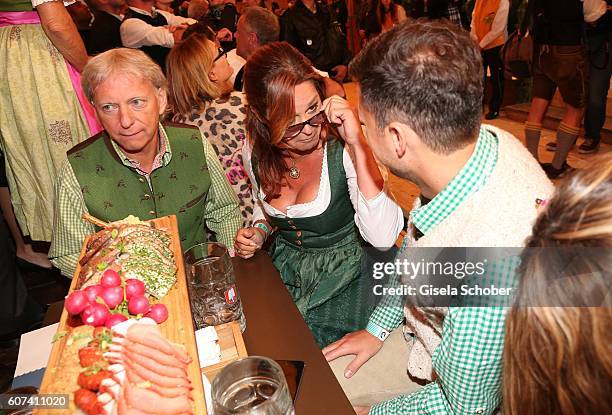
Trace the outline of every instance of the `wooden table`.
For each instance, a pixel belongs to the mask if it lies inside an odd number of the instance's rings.
[[[249,355],[261,355],[280,360],[296,360],[306,362],[295,406],[297,415],[331,414],[335,415],[354,414],[351,406],[284,285],[269,256],[262,251],[248,260],[233,258],[233,264],[237,279],[237,285],[243,304],[247,327],[243,335]],[[63,301],[50,305],[44,324],[52,324],[58,321],[63,305]]]
[[[267,253],[260,252],[249,260],[234,259],[233,263],[237,279],[237,283],[245,314],[247,327],[243,335],[249,355],[261,355],[281,360],[298,360],[306,362],[295,406],[297,415],[331,414],[335,415],[354,414],[354,411],[322,354],[306,324],[281,280]]]

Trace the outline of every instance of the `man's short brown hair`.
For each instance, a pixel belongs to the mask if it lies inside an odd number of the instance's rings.
[[[270,11],[264,8],[256,6],[246,8],[243,12],[242,17],[249,29],[257,35],[259,46],[278,41],[280,33],[280,24],[276,15]]]
[[[447,154],[462,148],[476,140],[480,125],[483,94],[483,71],[480,51],[468,32],[451,24],[438,21],[412,20],[401,24],[375,38],[350,64],[350,73],[360,85],[362,105],[374,115],[378,128],[382,129],[391,122],[398,121],[410,126],[425,144],[437,153]]]

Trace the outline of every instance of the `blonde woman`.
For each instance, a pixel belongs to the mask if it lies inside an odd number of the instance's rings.
[[[167,59],[167,74],[170,92],[169,96],[172,109],[174,113],[173,121],[197,126],[213,147],[239,200],[244,227],[252,225],[253,204],[250,181],[244,169],[241,153],[245,135],[244,125],[245,121],[245,102],[242,93],[232,92],[233,88],[231,77],[233,71],[227,60],[226,53],[203,35],[196,33],[172,49]]]
[[[534,226],[534,232],[523,255],[522,276],[515,304],[508,315],[504,352],[503,389],[503,415],[551,415],[612,414],[612,310],[610,284],[610,265],[612,261],[612,168],[612,153],[592,163],[593,168],[579,171],[563,181]],[[568,256],[568,248],[576,255]]]

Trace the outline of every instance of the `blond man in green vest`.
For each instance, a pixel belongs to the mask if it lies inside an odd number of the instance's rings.
[[[166,79],[158,66],[141,51],[128,49],[114,49],[92,58],[83,71],[82,81],[84,92],[93,105],[104,130],[68,151],[68,159],[59,174],[56,184],[54,230],[49,257],[63,274],[70,277],[74,271],[83,241],[87,235],[96,231],[95,227],[80,218],[85,212],[105,221],[119,220],[131,214],[145,220],[173,214],[177,216],[181,241],[183,250],[207,240],[206,229],[215,234],[218,241],[228,246],[233,246],[233,239],[242,222],[237,199],[210,144],[202,138],[198,128],[185,125],[159,123],[167,103]]]

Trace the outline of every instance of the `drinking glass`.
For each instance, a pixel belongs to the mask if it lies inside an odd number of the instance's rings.
[[[219,243],[202,243],[189,248],[185,253],[184,258],[190,301],[195,329],[217,325],[237,320],[243,332],[247,328],[241,302],[235,282],[235,276],[228,250],[225,246]]]
[[[212,382],[212,398],[215,415],[291,415],[295,414],[286,379],[280,366],[273,360],[266,357],[256,356],[251,356],[233,362],[224,367]]]

